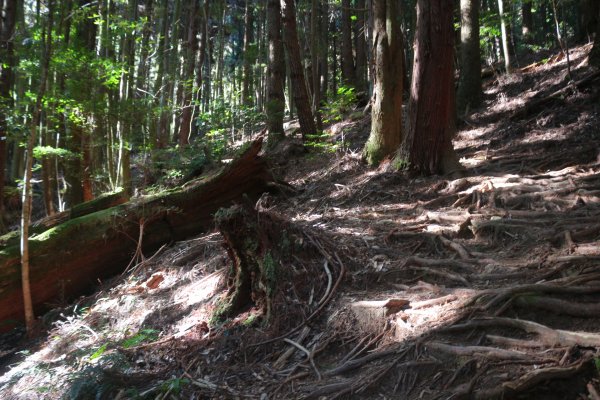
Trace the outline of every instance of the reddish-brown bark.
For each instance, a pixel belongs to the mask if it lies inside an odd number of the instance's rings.
[[[220,208],[241,200],[244,194],[254,199],[267,190],[272,178],[265,161],[257,155],[261,147],[261,141],[254,143],[250,149],[220,172],[179,189],[160,195],[141,199],[79,218],[58,226],[30,240],[31,272],[31,288],[34,306],[38,313],[49,303],[62,296],[71,297],[80,293],[102,279],[120,272],[129,263],[137,246],[137,241],[130,239],[139,237],[140,221],[145,221],[143,243],[144,252],[154,251],[163,244],[189,237],[213,226],[213,214]],[[20,282],[19,249],[17,245],[0,250],[0,329],[5,329],[22,320],[23,304]]]

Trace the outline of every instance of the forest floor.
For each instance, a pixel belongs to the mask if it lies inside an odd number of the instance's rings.
[[[329,129],[345,150],[289,156],[275,167],[294,190],[278,195],[266,195],[258,202],[261,215],[277,216],[298,234],[295,240],[313,250],[296,254],[280,266],[289,272],[275,299],[271,322],[262,324],[259,310],[251,308],[219,325],[211,321],[212,312],[227,290],[228,259],[219,233],[209,233],[162,249],[130,273],[108,282],[95,294],[63,309],[61,318],[37,345],[16,355],[13,348],[0,347],[0,357],[4,365],[0,379],[1,399],[73,398],[185,398],[328,399],[339,398],[384,399],[600,399],[600,87],[600,74],[583,64],[589,45],[571,50],[572,76],[567,76],[566,60],[556,55],[509,76],[494,77],[485,84],[485,104],[464,120],[454,143],[467,175],[455,181],[436,176],[421,178],[367,167],[361,160],[360,149],[368,135],[369,118],[340,122]]]

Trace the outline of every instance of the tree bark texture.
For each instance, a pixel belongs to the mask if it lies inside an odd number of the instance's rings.
[[[12,105],[12,99],[10,95],[10,91],[13,85],[14,77],[13,69],[14,67],[14,42],[13,44],[17,7],[17,0],[6,0],[4,7],[4,17],[0,29],[0,69],[0,231],[3,231],[4,221],[4,196],[5,174],[7,163],[7,135],[8,131],[5,108],[10,109]]]
[[[284,136],[283,122],[285,107],[284,85],[285,73],[285,63],[284,52],[281,28],[281,12],[279,0],[268,0],[267,9],[267,39],[268,43],[267,92],[266,112],[267,120],[267,128],[270,146]]]
[[[590,65],[600,68],[600,15],[598,15],[596,33],[594,43],[589,56],[589,61]]]
[[[287,50],[289,66],[289,71],[291,80],[294,102],[297,109],[298,116],[303,139],[308,135],[312,135],[316,134],[316,129],[315,120],[311,109],[305,77],[301,59],[297,29],[296,22],[295,0],[281,0],[282,18],[284,34],[284,41]]]
[[[383,158],[397,151],[402,139],[402,116],[403,72],[402,68],[403,52],[402,36],[400,31],[396,0],[373,0],[373,40],[375,71],[375,78],[372,105],[372,112],[371,133],[364,150],[364,156],[368,163],[372,165],[378,164]]]
[[[197,0],[194,0],[189,3],[188,16],[188,22],[186,46],[186,55],[183,88],[183,107],[179,129],[178,142],[180,146],[187,146],[189,143],[189,138],[191,129],[193,110],[192,99],[193,97],[194,75],[197,48],[198,44],[197,36],[198,30],[198,14]]]
[[[498,0],[498,7],[500,19],[501,29],[502,46],[504,58],[505,69],[507,73],[512,73],[512,66],[510,50],[510,30],[509,32],[510,26],[506,14],[506,9],[509,9],[508,5],[510,0]]]
[[[246,0],[244,24],[245,28],[244,32],[243,59],[244,57],[243,71],[242,94],[242,101],[245,106],[250,107],[254,106],[253,95],[253,66],[256,56],[256,50],[254,44],[254,16],[255,0]]]
[[[26,163],[24,176],[22,200],[21,229],[20,242],[19,248],[20,252],[21,276],[21,286],[23,307],[21,311],[24,315],[27,333],[30,337],[33,335],[35,318],[34,315],[32,295],[35,289],[32,290],[31,279],[31,272],[30,263],[31,259],[29,241],[29,227],[31,219],[32,199],[32,187],[31,183],[33,171],[33,149],[37,139],[37,132],[41,117],[43,100],[45,95],[47,84],[51,55],[52,34],[53,26],[53,1],[50,0],[48,4],[48,18],[46,24],[45,31],[42,35],[44,45],[42,49],[40,79],[39,88],[30,123],[30,134],[28,138],[27,145]]]
[[[521,13],[522,11],[522,35],[525,42],[532,40],[533,28],[532,0],[522,0]]]
[[[356,0],[356,17],[355,32],[356,66],[356,89],[357,93],[364,93],[368,95],[367,78],[367,55],[366,36],[365,34],[367,29],[366,24],[365,11],[366,7],[365,0]]]
[[[356,85],[355,71],[352,41],[351,26],[351,19],[350,0],[342,0],[341,5],[342,8],[341,13],[341,63],[342,81],[344,85],[355,87]]]
[[[479,0],[460,0],[461,11],[461,34],[460,57],[460,77],[457,96],[458,110],[459,114],[463,114],[470,110],[479,106],[482,94],[481,79],[480,43],[479,32]]]
[[[451,141],[455,131],[454,56],[453,3],[445,0],[419,0],[417,4],[417,23],[410,106],[410,129],[403,143],[399,157],[399,162],[408,163],[408,167],[424,174],[449,173],[460,169],[460,165],[454,152]]]
[[[273,181],[265,160],[257,155],[263,143],[257,140],[239,157],[218,172],[191,182],[181,187],[77,218],[48,230],[30,240],[31,284],[34,305],[40,312],[44,305],[61,295],[71,297],[94,285],[99,280],[121,272],[131,259],[138,245],[134,239],[139,236],[140,222],[144,222],[144,234],[142,247],[145,252],[154,251],[162,245],[189,237],[213,226],[213,214],[221,207],[225,207],[242,200],[244,193],[252,200],[257,198],[269,188],[269,183]],[[20,288],[19,245],[0,249],[0,329],[9,328],[11,322],[22,320],[23,302]]]

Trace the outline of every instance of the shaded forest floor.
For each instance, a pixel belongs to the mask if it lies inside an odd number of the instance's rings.
[[[238,398],[491,399],[495,398],[556,399],[600,398],[600,268],[600,75],[582,64],[589,46],[572,50],[572,80],[566,75],[566,60],[556,57],[510,76],[495,77],[485,84],[485,105],[463,122],[455,142],[467,177],[452,181],[439,176],[420,178],[367,167],[360,161],[360,149],[368,135],[369,119],[342,122],[331,128],[346,150],[283,157],[275,168],[295,190],[261,198],[258,208],[263,215],[278,216],[294,231],[296,244],[311,248],[283,262],[287,274],[274,301],[272,323],[263,325],[258,310],[250,307],[234,319],[218,325],[209,320],[227,287],[226,273],[230,265],[219,233],[211,233],[166,247],[128,274],[106,283],[96,294],[56,312],[64,314],[45,339],[25,353],[15,354],[11,345],[0,349],[4,374],[0,378],[0,396],[5,399],[72,398]]]

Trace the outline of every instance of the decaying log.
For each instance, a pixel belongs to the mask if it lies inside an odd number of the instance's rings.
[[[258,156],[262,144],[259,139],[231,163],[210,175],[188,183],[182,187],[169,190],[158,194],[135,199],[127,203],[69,220],[30,239],[31,275],[33,299],[37,312],[41,311],[46,304],[57,299],[77,295],[102,279],[120,273],[130,261],[138,246],[137,239],[142,225],[144,230],[142,249],[148,252],[158,249],[161,245],[197,234],[214,226],[213,214],[220,208],[241,200],[245,193],[250,199],[255,199],[268,189],[273,180],[265,160]],[[0,248],[0,329],[9,327],[22,319],[23,309],[21,289],[19,245]]]
[[[70,209],[41,219],[31,224],[29,228],[30,237],[44,232],[49,229],[73,219],[122,204],[129,200],[128,196],[125,191],[121,190],[116,192],[104,194],[99,196],[93,200],[76,205]],[[0,236],[0,246],[8,247],[19,244],[20,236],[20,231],[16,230]]]

